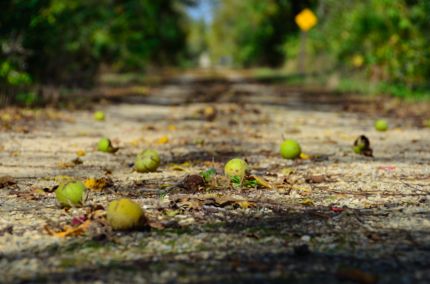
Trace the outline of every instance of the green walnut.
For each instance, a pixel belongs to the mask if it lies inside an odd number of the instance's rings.
[[[147,149],[138,154],[135,160],[134,166],[136,171],[141,173],[152,172],[156,171],[160,164],[160,158],[158,153],[156,150],[148,149]]]
[[[387,131],[389,127],[387,121],[382,119],[378,119],[375,123],[375,129],[378,131],[382,131],[380,132]]]
[[[87,191],[83,183],[79,181],[69,181],[71,182],[66,182],[59,185],[55,192],[56,198],[58,203],[63,207],[75,207],[82,206],[86,198],[86,193]]]
[[[285,159],[295,159],[299,157],[301,153],[301,148],[298,142],[292,139],[287,139],[282,142],[280,146],[280,150],[281,156]]]
[[[97,146],[98,151],[103,152],[110,153],[114,153],[119,149],[114,147],[113,148],[111,140],[107,138],[101,138],[98,143]]]
[[[124,199],[115,200],[109,203],[106,214],[107,216],[107,220],[111,227],[115,230],[125,230],[134,228],[139,227],[145,224],[146,220],[143,209],[135,202],[126,198],[122,198]]]
[[[226,163],[224,169],[224,174],[230,178],[231,178],[235,176],[239,177],[242,181],[246,175],[249,168],[247,163],[242,159],[238,158],[234,158]]]
[[[95,120],[100,121],[104,121],[105,119],[105,113],[101,111],[96,111],[93,116]]]

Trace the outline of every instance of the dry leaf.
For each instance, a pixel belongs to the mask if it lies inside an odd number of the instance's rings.
[[[259,177],[254,175],[249,177],[252,178],[256,181],[258,185],[263,187],[271,189],[273,188],[272,185],[261,177]]]
[[[71,236],[79,236],[84,234],[88,229],[92,221],[91,220],[87,220],[84,222],[76,227],[69,226],[65,226],[63,230],[59,232],[56,232],[51,229],[47,226],[45,226],[45,229],[50,235],[58,237],[63,238]]]
[[[312,156],[302,152],[301,154],[300,152],[300,159],[305,160],[309,160],[313,157]]]
[[[166,135],[161,137],[155,142],[158,144],[167,144],[169,141],[169,139]]]
[[[181,164],[170,164],[169,167],[171,170],[180,171],[187,171],[190,169],[186,169],[192,166],[191,162],[189,161],[187,161]]]
[[[113,185],[113,181],[109,178],[108,178],[102,177],[104,178],[95,179],[97,178],[89,178],[86,180],[84,182],[85,187],[92,191],[101,191],[108,187]]]
[[[0,188],[2,188],[14,185],[17,183],[13,177],[9,176],[2,176],[4,177],[0,177]]]

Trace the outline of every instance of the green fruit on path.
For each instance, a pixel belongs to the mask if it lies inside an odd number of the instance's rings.
[[[156,150],[148,149],[143,151],[137,155],[135,160],[134,167],[136,171],[141,173],[152,172],[156,171],[160,164],[160,158],[158,153]]]
[[[93,116],[95,120],[100,121],[104,121],[105,119],[105,113],[101,111],[96,111]]]
[[[298,142],[292,139],[287,139],[282,142],[280,146],[280,150],[281,156],[285,159],[295,159],[299,157],[301,153],[301,148]]]
[[[382,131],[380,132],[387,131],[389,127],[388,128],[388,124],[387,121],[382,119],[378,119],[375,123],[375,129],[378,131]]]
[[[243,180],[249,168],[247,163],[242,159],[238,158],[234,158],[226,163],[224,169],[224,174],[230,178],[236,176]]]
[[[79,181],[72,181],[63,183],[56,189],[55,193],[57,201],[62,207],[75,207],[82,206],[86,198],[86,193],[87,191],[83,183]]]
[[[356,146],[354,146],[353,149],[354,152],[358,154],[361,154],[362,152],[362,147]]]
[[[124,197],[123,199],[115,200],[109,203],[106,214],[107,216],[107,220],[111,227],[115,230],[125,230],[135,228],[145,224],[146,219],[144,215],[144,212],[140,205],[133,201]]]
[[[97,148],[98,151],[103,152],[110,153],[114,153],[119,149],[114,147],[113,148],[111,140],[107,138],[101,138],[98,143]]]

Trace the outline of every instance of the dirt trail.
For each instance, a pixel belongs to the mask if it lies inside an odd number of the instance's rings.
[[[54,120],[36,123],[26,132],[0,131],[0,176],[12,176],[17,184],[0,183],[0,282],[85,282],[194,283],[283,283],[288,280],[297,283],[341,283],[345,280],[361,283],[428,283],[430,279],[430,129],[409,127],[414,124],[406,119],[389,118],[391,129],[383,134],[373,130],[374,118],[364,114],[344,112],[341,98],[329,95],[322,99],[317,93],[305,94],[299,89],[294,90],[243,80],[237,76],[220,80],[198,80],[187,75],[153,89],[149,95],[123,97],[111,104],[97,106],[106,113],[107,121],[96,122],[89,111],[67,112],[61,115],[74,120]],[[91,231],[83,237],[58,238],[49,235],[44,227],[57,228],[70,223],[73,218],[86,212],[89,207],[66,210],[56,208],[54,194],[46,192],[59,182],[62,176],[70,176],[80,179],[109,177],[114,185],[100,192],[91,192],[87,204],[106,206],[109,201],[119,197],[129,197],[141,204],[153,222],[159,222],[164,228],[139,232],[103,233]],[[263,177],[273,185],[273,189],[221,189],[210,192],[189,193],[179,187],[163,195],[161,189],[170,188],[188,174],[214,167],[222,174],[223,164],[232,157],[243,157],[249,162],[253,174]],[[133,156],[147,146],[159,149],[163,164],[156,173],[139,174],[132,171]],[[305,153],[314,157],[309,160],[286,161],[280,158],[278,147],[283,138],[294,138],[300,142]],[[361,133],[369,137],[375,158],[354,155],[351,145]],[[120,149],[115,156],[94,151],[98,139],[104,136],[111,138]],[[248,207],[232,202],[227,205],[212,202],[215,197],[250,202]],[[201,112],[206,106],[214,106],[218,112],[213,120],[207,120]],[[86,151],[81,164],[71,164],[78,150]]]

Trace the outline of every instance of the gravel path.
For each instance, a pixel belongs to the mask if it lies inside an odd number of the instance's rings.
[[[39,120],[25,131],[7,130],[0,131],[0,177],[10,176],[0,180],[0,283],[67,282],[216,283],[340,283],[429,283],[430,276],[430,129],[416,128],[406,119],[389,118],[390,130],[382,133],[373,129],[374,117],[360,113],[343,112],[340,101],[319,100],[316,92],[314,100],[300,91],[243,81],[237,78],[223,82],[196,82],[185,75],[186,80],[177,80],[154,89],[149,95],[124,97],[114,104],[107,103],[95,106],[106,113],[107,121],[95,122],[90,111],[61,112],[61,119]],[[118,232],[95,226],[83,236],[62,238],[48,234],[47,227],[55,231],[71,222],[73,218],[98,208],[106,207],[108,202],[119,197],[129,197],[142,205],[151,221],[160,227],[144,231]],[[246,158],[254,174],[263,177],[274,187],[233,189],[229,187],[192,193],[174,186],[188,174],[195,174],[214,166],[221,175],[224,163],[234,157]],[[102,191],[91,191],[85,207],[66,210],[57,208],[52,190],[65,175],[84,180],[91,178],[109,178],[113,184]],[[162,165],[156,173],[140,174],[132,171],[134,156],[147,146],[155,148],[161,153]],[[304,152],[313,158],[289,161],[280,158],[278,147],[284,137],[299,140]],[[352,145],[356,137],[364,133],[370,140],[375,158],[353,154]],[[97,152],[95,146],[99,137],[110,137],[120,150],[114,155]],[[216,117],[206,117],[203,113],[208,106],[216,107]],[[71,163],[78,151],[85,152],[80,164]],[[221,203],[221,199],[248,201],[248,207],[238,202]]]

